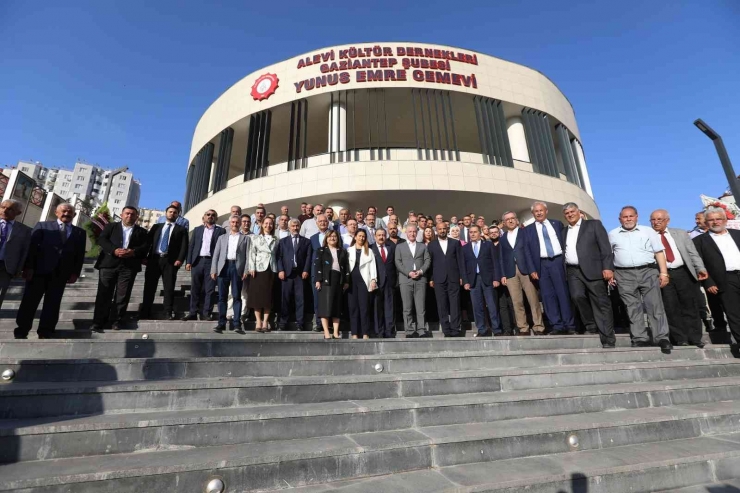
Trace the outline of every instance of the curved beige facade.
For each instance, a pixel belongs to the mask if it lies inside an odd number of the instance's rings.
[[[429,214],[458,215],[473,211],[491,219],[510,209],[526,214],[533,199],[547,202],[554,208],[572,200],[591,216],[600,217],[592,195],[575,115],[569,101],[549,79],[536,70],[479,53],[452,47],[406,42],[385,42],[344,45],[319,49],[258,70],[233,85],[208,108],[196,126],[191,147],[187,181],[186,216],[196,226],[206,209],[214,209],[225,218],[231,204],[249,208],[263,202],[268,210],[277,212],[283,203],[295,214],[301,201],[362,208],[394,206],[401,216],[411,209]]]

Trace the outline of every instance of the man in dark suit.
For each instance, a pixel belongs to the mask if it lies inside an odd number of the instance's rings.
[[[717,207],[709,207],[706,213],[706,222],[709,228],[708,232],[694,238],[694,243],[708,273],[708,277],[702,281],[708,297],[713,296],[719,297],[724,307],[729,327],[736,344],[740,343],[740,231],[726,228],[727,218],[724,209]]]
[[[308,278],[312,268],[313,255],[310,240],[300,235],[301,222],[297,219],[291,219],[289,223],[290,235],[279,241],[276,254],[278,273],[281,284],[282,302],[278,330],[287,330],[289,315],[289,307],[291,298],[295,301],[295,307],[296,323],[299,331],[304,329],[304,281]]]
[[[461,337],[460,288],[465,268],[462,247],[458,240],[447,237],[447,228],[443,221],[436,224],[437,238],[429,243],[428,248],[431,258],[431,277],[430,286],[434,289],[441,329],[446,337]]]
[[[519,335],[529,335],[530,331],[522,291],[526,296],[531,312],[533,324],[532,329],[536,335],[542,335],[544,331],[542,316],[538,294],[528,275],[532,271],[530,255],[524,231],[519,226],[519,221],[516,213],[509,211],[502,216],[503,225],[506,230],[502,236],[500,242],[501,248],[502,284],[506,285],[511,296],[516,322],[519,329]]]
[[[58,206],[55,212],[57,220],[37,223],[32,232],[29,250],[25,266],[24,276],[27,282],[16,320],[17,326],[14,333],[16,339],[25,339],[30,331],[35,313],[42,298],[45,300],[37,331],[39,338],[51,338],[58,322],[61,302],[66,285],[75,283],[79,277],[83,265],[86,243],[86,234],[84,230],[71,224],[76,214],[73,206],[65,202]]]
[[[144,294],[140,312],[140,319],[150,319],[152,315],[152,307],[157,290],[160,276],[163,284],[165,320],[176,320],[177,316],[173,312],[174,294],[177,272],[187,257],[188,243],[188,230],[175,223],[180,211],[174,206],[169,206],[166,210],[166,222],[154,225],[149,232],[148,242],[150,246],[145,274]]]
[[[375,243],[370,247],[375,255],[378,277],[377,284],[379,293],[373,298],[374,308],[375,333],[378,338],[395,338],[394,295],[397,282],[397,273],[395,263],[395,244],[387,241],[385,229],[376,229],[375,234]]]
[[[141,271],[142,260],[146,257],[149,247],[147,243],[148,235],[145,229],[135,224],[138,218],[138,210],[130,206],[125,206],[121,213],[122,222],[112,222],[106,225],[98,238],[98,242],[101,252],[94,267],[99,270],[99,280],[94,312],[93,323],[91,330],[95,332],[102,332],[104,325],[110,322],[112,330],[120,330],[120,322],[124,319],[137,273]],[[111,313],[112,302],[115,307]]]
[[[0,203],[0,306],[1,308],[8,287],[12,279],[21,273],[27,257],[32,234],[32,228],[14,220],[22,211],[21,203],[14,200],[6,200]]]
[[[214,294],[217,282],[211,278],[211,263],[218,238],[227,232],[224,228],[216,225],[217,215],[216,211],[211,209],[206,212],[203,218],[203,225],[194,228],[193,236],[188,246],[188,252],[185,270],[191,272],[191,289],[189,313],[181,319],[185,321],[196,320],[199,306],[201,307],[201,320],[214,320],[212,313]]]
[[[613,279],[614,273],[613,253],[607,231],[599,220],[586,220],[581,218],[578,205],[574,203],[566,203],[563,208],[564,216],[569,225],[561,231],[560,241],[564,247],[567,279],[570,296],[578,311],[579,316],[586,330],[591,333],[599,332],[603,348],[614,348],[616,342],[612,307],[606,284]]]
[[[498,287],[494,288],[494,292],[496,299],[496,305],[501,323],[501,327],[504,335],[514,335],[517,331],[514,319],[514,310],[510,294],[506,286],[500,283]],[[496,224],[492,224],[489,228],[489,238],[492,244],[494,257],[500,266],[501,252],[501,230]]]
[[[547,205],[542,202],[534,202],[531,209],[536,221],[525,228],[532,267],[530,274],[532,279],[538,281],[545,314],[552,325],[552,335],[572,333],[575,328],[575,324],[571,306],[565,270],[562,245],[560,241],[564,227],[561,221],[547,219],[548,212]]]
[[[493,256],[494,249],[492,243],[482,240],[480,227],[472,224],[469,229],[470,241],[463,248],[464,261],[463,280],[465,289],[470,291],[477,333],[473,337],[481,337],[489,335],[486,325],[487,316],[494,336],[502,333],[495,302],[494,288],[498,287],[501,269],[498,265],[498,260]]]

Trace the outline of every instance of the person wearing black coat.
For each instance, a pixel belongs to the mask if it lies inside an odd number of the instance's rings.
[[[160,276],[163,283],[165,319],[170,320],[178,319],[173,312],[174,294],[177,272],[186,259],[189,239],[187,229],[175,223],[179,213],[175,206],[169,206],[166,211],[166,222],[156,224],[150,229],[148,237],[149,249],[145,279],[143,301],[140,311],[140,319],[151,319],[151,314]]]
[[[26,260],[24,271],[26,282],[24,293],[16,318],[17,327],[14,331],[15,339],[26,339],[31,329],[34,317],[42,298],[44,302],[37,330],[39,338],[52,338],[59,318],[59,312],[66,285],[75,283],[80,276],[84,259],[86,243],[86,234],[84,230],[71,224],[76,214],[74,207],[67,203],[62,203],[56,209],[56,220],[38,222],[32,232],[29,250]]]
[[[395,338],[395,315],[394,311],[395,301],[395,291],[397,287],[398,277],[395,265],[395,244],[387,240],[386,231],[378,228],[375,232],[375,243],[370,247],[375,256],[378,276],[378,292],[373,301],[374,305],[375,333],[377,338]]]
[[[211,278],[211,266],[218,238],[227,233],[226,229],[216,225],[217,211],[210,209],[203,215],[203,224],[195,228],[188,245],[188,252],[185,269],[191,273],[190,311],[181,319],[184,321],[197,320],[198,310],[200,309],[201,320],[211,320],[215,318],[212,313],[217,282]]]
[[[428,248],[431,258],[431,279],[430,284],[434,291],[441,329],[446,337],[462,337],[461,324],[460,301],[460,289],[465,268],[463,248],[458,240],[447,238],[447,226],[441,222],[436,225],[437,238],[429,243]]]
[[[707,278],[701,281],[707,293],[707,298],[718,297],[724,307],[725,313],[730,331],[736,343],[740,343],[740,231],[727,228],[727,219],[725,211],[718,207],[709,207],[706,212],[706,222],[709,228],[708,232],[695,237],[693,241],[697,251],[703,262],[708,274]]]
[[[135,224],[138,217],[138,211],[135,207],[125,206],[121,213],[122,221],[108,223],[99,236],[97,242],[101,251],[94,267],[99,270],[99,280],[93,322],[91,329],[96,332],[101,332],[105,324],[110,323],[113,330],[119,330],[121,321],[126,313],[136,276],[141,270],[142,260],[146,257],[149,247],[147,230]]]
[[[568,225],[562,229],[560,239],[564,251],[567,279],[570,297],[577,309],[580,319],[588,332],[599,334],[603,348],[611,348],[615,346],[616,341],[611,300],[608,293],[607,284],[614,276],[614,264],[612,247],[606,230],[600,221],[581,219],[578,204],[568,203],[562,208]]]
[[[348,289],[350,281],[348,254],[342,247],[338,232],[334,230],[327,232],[322,246],[314,257],[313,274],[315,285],[319,298],[317,315],[321,320],[324,333],[324,339],[341,338],[339,331],[340,318],[342,309],[342,293]],[[330,320],[333,326],[333,336],[329,332],[329,324]]]

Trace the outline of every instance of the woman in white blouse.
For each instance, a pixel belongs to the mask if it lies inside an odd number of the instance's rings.
[[[368,339],[371,332],[373,297],[377,288],[377,270],[374,253],[368,248],[367,234],[365,230],[359,228],[351,245],[348,249],[350,277],[349,301],[350,323],[352,338],[357,339],[360,335],[364,339]]]
[[[274,235],[275,222],[271,217],[265,217],[260,226],[259,234],[252,237],[249,249],[249,263],[251,280],[249,284],[247,301],[248,307],[254,309],[256,320],[255,331],[260,332],[269,332],[268,319],[272,306],[273,281],[276,270],[275,252],[277,241]]]

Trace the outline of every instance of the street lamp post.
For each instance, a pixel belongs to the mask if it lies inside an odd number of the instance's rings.
[[[737,201],[740,200],[740,188],[737,176],[734,171],[728,154],[720,135],[718,134],[701,119],[694,120],[694,125],[713,141],[718,155],[730,186],[730,190]]]

